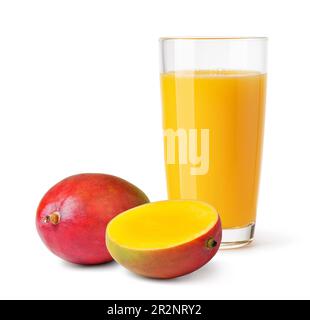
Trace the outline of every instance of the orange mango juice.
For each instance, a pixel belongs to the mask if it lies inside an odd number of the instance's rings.
[[[180,71],[161,74],[162,99],[163,103],[163,122],[165,142],[166,173],[169,199],[194,199],[206,201],[215,207],[221,216],[223,228],[231,228],[244,227],[255,222],[261,158],[265,101],[266,75],[253,71],[210,70],[202,71]]]

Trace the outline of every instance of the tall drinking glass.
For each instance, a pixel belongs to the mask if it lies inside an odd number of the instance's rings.
[[[223,248],[234,248],[248,244],[253,240],[255,224],[263,138],[266,82],[266,57],[267,39],[262,37],[251,38],[160,38],[161,62],[161,82],[166,172],[168,193],[169,199],[194,199],[208,202],[217,209],[221,217],[223,229]]]

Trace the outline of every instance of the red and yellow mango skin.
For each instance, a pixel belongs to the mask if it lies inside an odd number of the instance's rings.
[[[170,248],[154,250],[141,250],[126,248],[119,245],[112,240],[107,233],[106,241],[108,249],[115,261],[131,271],[146,277],[162,279],[168,279],[178,277],[192,272],[200,268],[211,260],[217,252],[220,246],[222,235],[221,222],[219,217],[216,224],[205,234],[187,243]],[[208,246],[208,241],[214,241],[215,246],[210,248]]]
[[[147,196],[139,189],[125,180],[114,176],[103,174],[81,174],[69,177],[58,183],[47,192],[41,201],[37,210],[36,224],[39,235],[45,244],[54,254],[67,261],[78,264],[89,265],[99,264],[111,261],[112,258],[106,247],[105,238],[106,227],[110,220],[120,213],[136,206],[149,202]]]

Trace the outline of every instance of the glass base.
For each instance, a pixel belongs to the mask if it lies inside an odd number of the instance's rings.
[[[220,249],[232,249],[239,248],[245,246],[249,244],[253,241],[255,228],[255,223],[253,223],[245,227],[241,228],[239,228],[223,229],[222,241],[221,244]]]

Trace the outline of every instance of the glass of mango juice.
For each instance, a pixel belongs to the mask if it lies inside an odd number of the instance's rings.
[[[165,156],[167,186],[169,199],[178,199],[201,200],[207,202],[217,210],[221,217],[223,232],[222,248],[236,248],[248,244],[253,240],[255,225],[262,151],[265,107],[266,81],[266,60],[267,38],[260,37],[205,38],[184,37],[184,38],[160,38],[161,72],[160,76],[161,82]]]

